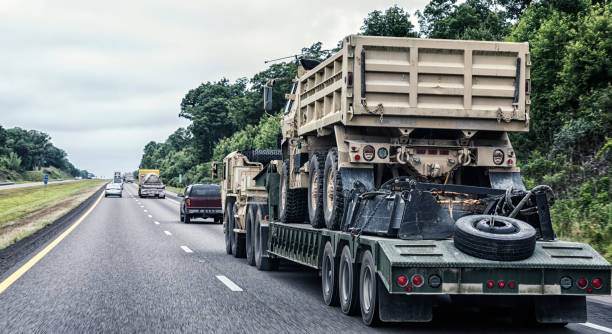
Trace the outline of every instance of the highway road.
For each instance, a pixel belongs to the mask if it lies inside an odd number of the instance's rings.
[[[563,329],[522,328],[513,326],[511,318],[506,315],[492,317],[473,312],[435,314],[435,322],[426,324],[395,324],[374,328],[365,327],[359,316],[344,316],[339,309],[325,306],[321,300],[320,279],[317,272],[299,266],[283,264],[278,272],[262,272],[225,253],[222,226],[208,222],[181,224],[178,219],[178,202],[174,199],[138,199],[135,185],[125,185],[124,198],[102,198],[86,218],[51,251],[0,294],[0,333],[152,332],[279,333],[303,333],[358,332],[447,333],[451,331],[463,333],[530,333],[612,333],[612,303],[610,298],[589,299],[589,319],[587,324],[571,324]],[[21,263],[0,277],[0,283],[20,267]]]

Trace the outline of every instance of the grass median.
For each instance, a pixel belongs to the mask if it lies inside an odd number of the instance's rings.
[[[77,182],[65,183],[0,190],[0,250],[28,236],[62,216],[85,200],[102,186],[107,181],[101,180],[85,180]]]

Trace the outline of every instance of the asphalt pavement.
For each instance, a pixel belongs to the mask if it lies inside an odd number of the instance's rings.
[[[88,216],[52,250],[0,295],[0,333],[159,332],[271,333],[390,332],[417,333],[495,333],[595,333],[612,332],[612,303],[610,298],[588,299],[589,319],[587,324],[571,324],[562,329],[522,328],[513,326],[511,318],[485,318],[477,313],[445,314],[435,315],[434,322],[425,324],[391,324],[376,328],[365,327],[359,316],[344,316],[338,308],[324,306],[322,302],[319,273],[300,266],[283,263],[279,271],[265,273],[247,265],[245,259],[237,259],[225,253],[222,225],[198,219],[194,224],[180,224],[177,198],[155,199],[138,199],[135,185],[126,184],[123,198],[103,198]],[[0,282],[21,266],[27,259],[0,277]]]

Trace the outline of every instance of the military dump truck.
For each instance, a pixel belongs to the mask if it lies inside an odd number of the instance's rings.
[[[525,43],[485,42],[361,36],[347,36],[340,51],[323,62],[301,59],[284,111],[280,144],[282,158],[243,172],[247,158],[236,164],[240,153],[233,153],[224,159],[222,193],[225,203],[236,203],[238,183],[241,187],[241,205],[225,207],[226,236],[238,243],[234,255],[250,254],[255,260],[247,262],[263,270],[276,269],[280,258],[321,270],[322,298],[327,305],[339,305],[345,314],[360,313],[365,324],[431,321],[434,308],[458,304],[504,311],[516,317],[554,325],[586,321],[586,295],[610,295],[612,266],[589,245],[559,240],[554,233],[548,207],[554,203],[553,189],[544,185],[525,190],[507,132],[528,131],[530,83],[529,46]],[[271,106],[271,81],[264,89],[264,106]],[[234,233],[243,233],[245,241],[230,238]]]

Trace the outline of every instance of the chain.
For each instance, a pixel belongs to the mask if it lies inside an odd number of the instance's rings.
[[[355,235],[354,231],[355,230],[351,231],[351,235],[352,235],[354,239],[356,236],[356,241],[359,242],[360,237],[362,233],[363,229],[365,229],[381,205],[385,200],[386,199],[381,199],[377,204],[373,211],[372,215],[368,216],[366,221],[364,225],[363,225]],[[368,200],[369,199],[366,199],[366,205]],[[361,217],[358,217],[357,221]]]
[[[361,103],[365,110],[369,113],[377,115],[380,115],[380,123],[382,123],[383,122],[384,108],[382,104],[383,103],[379,103],[374,110],[372,110],[367,107],[367,103],[365,98],[363,99],[361,99]]]

